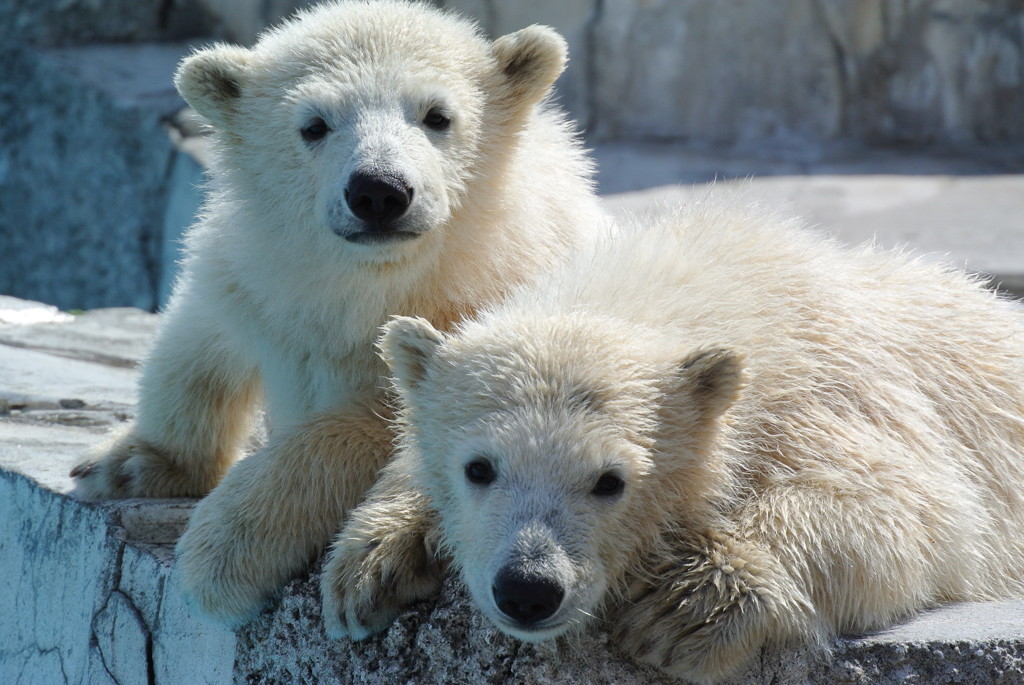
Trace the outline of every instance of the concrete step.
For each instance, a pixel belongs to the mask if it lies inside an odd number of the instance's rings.
[[[13,685],[45,683],[151,683],[159,685],[243,682],[322,683],[526,683],[576,685],[580,683],[668,683],[665,679],[621,656],[607,636],[599,633],[570,644],[525,645],[498,632],[474,610],[458,580],[448,580],[439,598],[412,607],[384,634],[360,643],[328,639],[322,629],[316,571],[289,584],[279,604],[235,633],[194,613],[181,599],[172,565],[172,548],[195,502],[188,500],[132,500],[107,505],[76,500],[68,473],[85,449],[132,416],[137,364],[153,334],[158,316],[132,309],[98,310],[73,317],[45,305],[0,296],[0,472],[0,574],[6,581],[0,600],[0,682]],[[1024,601],[941,607],[879,634],[834,640],[829,654],[797,650],[765,651],[735,683],[787,685],[801,683],[1024,683]]]

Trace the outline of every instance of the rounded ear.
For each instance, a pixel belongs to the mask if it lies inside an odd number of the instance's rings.
[[[740,391],[745,384],[745,376],[741,355],[724,348],[707,348],[698,350],[689,355],[677,367],[677,392],[681,392],[704,420],[712,420],[726,411],[737,399]]]
[[[661,418],[661,436],[663,440],[685,449],[681,452],[676,449],[668,450],[673,453],[684,453],[688,451],[699,451],[712,440],[719,428],[722,415],[734,404],[746,382],[746,376],[741,355],[728,349],[716,347],[697,349],[676,365],[674,372],[666,382],[664,396],[659,411]]]
[[[425,376],[427,365],[437,348],[443,341],[443,336],[424,318],[396,316],[383,326],[381,337],[378,344],[382,356],[394,377],[398,390],[404,394],[416,388]]]
[[[511,109],[524,110],[540,101],[548,92],[555,81],[565,68],[568,56],[568,48],[564,39],[552,28],[539,25],[533,25],[497,39],[492,43],[492,53],[497,61],[503,88],[503,100]]]
[[[237,109],[237,105],[242,93],[251,52],[247,49],[235,46],[221,44],[197,52],[182,61],[173,79],[177,90],[192,108],[218,126],[227,124]]]

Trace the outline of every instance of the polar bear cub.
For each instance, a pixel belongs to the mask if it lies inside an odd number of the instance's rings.
[[[279,587],[323,550],[347,510],[360,500],[391,452],[383,363],[372,348],[380,325],[392,314],[420,315],[442,330],[565,254],[601,220],[590,164],[566,118],[543,101],[566,62],[566,43],[553,30],[536,25],[490,42],[472,23],[424,4],[383,0],[324,3],[265,33],[251,49],[220,44],[197,52],[181,64],[175,83],[186,100],[212,123],[217,151],[206,210],[187,238],[189,256],[142,374],[138,417],[128,432],[74,470],[80,492],[92,497],[210,496],[199,504],[177,550],[183,588],[202,610],[233,625],[250,618]],[[265,397],[270,439],[259,451],[234,465],[251,433],[253,409]]]
[[[396,460],[347,525],[331,553],[332,577],[343,582],[324,612],[331,633],[359,638],[386,626],[404,601],[429,593],[446,558],[459,570],[478,608],[502,630],[525,640],[553,638],[603,615],[626,652],[671,674],[706,683],[739,669],[765,642],[821,642],[834,633],[879,628],[936,603],[1020,595],[1024,577],[1024,314],[961,273],[869,247],[849,251],[759,209],[729,209],[729,202],[707,200],[650,227],[627,227],[577,254],[568,264],[444,334],[420,318],[398,318],[387,325],[381,344],[401,400],[401,446]]]

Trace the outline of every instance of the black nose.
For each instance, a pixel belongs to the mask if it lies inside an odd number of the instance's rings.
[[[393,222],[404,214],[411,203],[413,191],[399,179],[387,176],[357,172],[350,177],[345,193],[345,199],[353,215],[367,223],[374,230],[386,231],[390,229]]]
[[[564,591],[558,583],[550,579],[538,576],[527,576],[506,567],[499,572],[492,587],[492,593],[496,604],[503,613],[521,625],[528,626],[535,624],[553,615],[559,607],[564,596]]]

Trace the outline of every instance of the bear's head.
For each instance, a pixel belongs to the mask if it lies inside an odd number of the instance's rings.
[[[502,630],[521,639],[533,641],[555,637],[599,614],[630,573],[638,573],[641,553],[681,517],[713,516],[708,491],[716,488],[713,448],[724,412],[734,403],[742,383],[741,361],[735,354],[720,348],[701,349],[676,359],[651,360],[628,334],[616,335],[614,322],[586,316],[491,318],[484,323],[463,324],[455,335],[442,335],[422,319],[396,318],[387,324],[380,347],[392,371],[400,405],[401,457],[420,489],[429,495],[440,516],[444,542],[480,610]]]
[[[213,124],[218,145],[216,173],[229,179],[220,185],[239,190],[235,193],[271,231],[306,230],[369,259],[439,232],[466,201],[482,201],[473,192],[488,192],[476,182],[492,173],[563,69],[566,59],[566,42],[551,29],[533,26],[489,42],[472,23],[422,4],[383,0],[328,3],[300,13],[278,28],[266,32],[251,49],[218,44],[184,59],[176,75],[176,87],[190,105]]]

